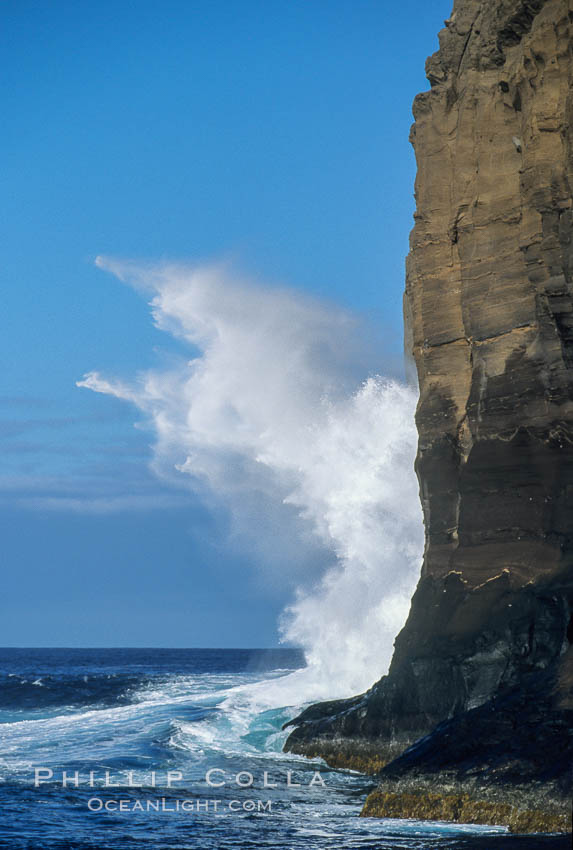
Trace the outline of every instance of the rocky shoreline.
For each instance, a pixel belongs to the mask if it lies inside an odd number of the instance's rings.
[[[492,794],[492,789],[477,786],[468,790],[468,783],[436,783],[433,779],[424,784],[419,779],[411,783],[383,783],[369,794],[362,810],[361,817],[395,818],[407,818],[469,824],[507,826],[510,833],[522,834],[543,833],[566,833],[571,831],[571,805],[569,800],[552,800],[540,806],[538,799],[529,787],[520,789],[516,787]]]
[[[424,563],[407,622],[397,638],[389,672],[364,695],[309,707],[293,721],[285,749],[377,776],[380,784],[364,805],[364,816],[422,817],[507,825],[513,831],[570,831],[573,782],[573,9],[570,0],[455,0],[453,13],[439,35],[440,48],[425,65],[431,89],[415,98],[411,138],[417,157],[416,209],[406,273],[405,334],[407,356],[416,366],[420,392],[416,420],[420,439],[416,464],[426,532]]]
[[[304,713],[293,721],[298,724],[285,749],[311,757],[321,756],[331,767],[352,769],[376,776],[378,786],[368,794],[361,816],[410,818],[508,826],[511,832],[570,832],[572,827],[573,745],[573,651],[568,651],[560,665],[530,675],[516,687],[503,690],[485,704],[441,723],[430,733],[396,756],[400,743],[396,741],[393,748],[381,748],[374,737],[367,748],[344,737],[303,737],[299,731],[308,723],[315,723],[318,706],[311,707],[305,722]],[[340,717],[340,702],[322,706],[332,712],[332,717]],[[368,695],[357,698],[364,702]]]

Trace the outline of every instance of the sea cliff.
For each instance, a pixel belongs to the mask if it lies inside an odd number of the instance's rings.
[[[572,0],[456,0],[452,14],[439,35],[440,48],[425,65],[430,89],[416,97],[411,137],[417,160],[415,224],[411,235],[404,300],[406,352],[415,364],[419,383],[417,470],[424,516],[426,543],[421,575],[406,625],[397,637],[389,674],[360,697],[312,706],[294,720],[286,749],[379,775],[380,787],[368,800],[363,814],[415,816],[430,809],[449,819],[507,823],[516,830],[568,828],[573,778],[573,23]]]

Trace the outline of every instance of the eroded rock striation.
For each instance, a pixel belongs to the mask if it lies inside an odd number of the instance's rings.
[[[440,49],[426,63],[430,90],[415,97],[411,139],[417,156],[416,210],[407,265],[405,301],[406,347],[416,366],[420,389],[417,419],[419,446],[416,464],[425,521],[426,545],[422,574],[406,625],[397,638],[390,671],[368,693],[353,699],[313,706],[297,718],[286,749],[373,772],[441,724],[449,722],[448,740],[457,740],[468,712],[483,710],[488,720],[476,724],[473,756],[464,763],[450,746],[447,759],[459,782],[466,768],[493,781],[516,782],[503,767],[503,705],[519,705],[520,693],[535,699],[534,681],[540,689],[539,710],[528,715],[529,733],[547,741],[545,755],[526,762],[530,784],[548,781],[547,764],[561,752],[568,754],[549,784],[557,796],[572,789],[573,708],[568,687],[573,624],[573,0],[456,0],[452,15],[439,35]],[[419,753],[399,768],[410,775],[446,771],[448,764],[422,768]],[[527,760],[525,745],[516,752],[507,732],[506,761]],[[488,765],[486,741],[496,741],[496,770]],[[556,725],[560,734],[547,737],[547,729]]]

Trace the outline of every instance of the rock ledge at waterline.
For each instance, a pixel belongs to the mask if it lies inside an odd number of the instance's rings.
[[[380,786],[368,797],[363,815],[414,817],[506,824],[514,831],[569,831],[573,780],[573,0],[458,0],[440,36],[440,49],[425,66],[431,89],[415,98],[412,137],[418,163],[415,223],[408,260],[405,300],[406,350],[416,365],[420,387],[417,470],[424,514],[426,546],[422,572],[406,625],[397,638],[390,673],[359,697],[311,706],[293,721],[285,749],[378,775]]]

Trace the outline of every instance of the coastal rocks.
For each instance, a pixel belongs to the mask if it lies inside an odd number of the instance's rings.
[[[573,786],[573,646],[561,658],[558,664],[521,678],[517,686],[501,688],[493,698],[478,708],[458,714],[438,725],[432,733],[420,740],[380,772],[380,785],[366,799],[363,816],[394,817],[416,817],[451,820],[458,822],[505,824],[514,832],[544,832],[567,831],[571,826],[571,790]]]
[[[284,747],[288,750],[310,756],[321,755],[332,766],[345,766],[372,772],[372,764],[387,763],[442,721],[483,704],[500,689],[516,686],[526,675],[553,667],[569,645],[567,634],[573,602],[567,577],[555,576],[552,581],[515,586],[507,569],[478,587],[471,587],[458,572],[449,573],[444,579],[427,576],[422,578],[414,595],[407,625],[397,637],[389,673],[362,696],[311,706],[288,724],[295,726]],[[350,758],[358,758],[368,766],[360,769]]]
[[[420,439],[416,464],[424,516],[426,544],[422,573],[406,625],[397,638],[389,673],[363,696],[309,708],[296,719],[285,748],[294,752],[323,755],[334,765],[359,756],[363,764],[387,762],[444,721],[452,722],[448,740],[462,742],[454,733],[460,719],[487,705],[493,708],[474,745],[485,754],[477,773],[487,772],[487,740],[497,740],[508,764],[520,764],[533,783],[548,782],[542,750],[534,771],[527,774],[529,757],[511,744],[513,734],[502,717],[500,695],[530,693],[527,681],[545,671],[552,681],[551,699],[537,699],[536,736],[551,728],[567,730],[560,706],[568,698],[562,663],[573,640],[573,54],[573,2],[569,0],[458,0],[440,36],[440,50],[427,61],[430,90],[416,97],[411,138],[417,156],[416,210],[407,265],[405,313],[407,355],[415,362],[421,392],[416,419]],[[562,784],[550,785],[557,797],[573,786],[572,777],[562,765]],[[438,773],[458,764],[453,743]],[[517,780],[502,771],[490,775],[507,789]],[[413,776],[421,750],[413,750],[404,769]],[[455,767],[456,783],[468,781]],[[549,680],[536,680],[542,689]]]
[[[361,815],[364,817],[408,818],[449,822],[508,826],[511,833],[553,833],[566,832],[569,827],[569,812],[550,811],[535,809],[522,809],[504,802],[497,803],[486,800],[473,798],[468,793],[450,794],[439,794],[418,789],[415,793],[386,792],[380,789],[369,794]]]

